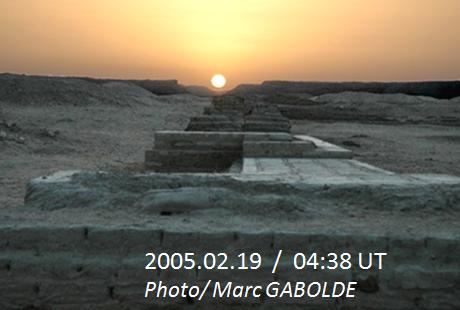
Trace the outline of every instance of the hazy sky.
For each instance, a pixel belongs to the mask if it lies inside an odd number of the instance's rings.
[[[174,78],[185,84],[209,84],[210,75],[220,72],[226,76],[231,87],[236,84],[273,79],[304,80],[411,80],[460,79],[460,0],[155,0],[0,0],[0,71],[33,74],[75,75],[123,78]]]

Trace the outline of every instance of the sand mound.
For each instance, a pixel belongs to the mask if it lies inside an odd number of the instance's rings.
[[[454,126],[460,126],[460,111],[459,107],[460,101],[458,97],[450,100],[421,96],[414,96],[403,94],[382,94],[362,92],[345,92],[339,93],[326,94],[314,97],[306,98],[301,98],[293,94],[277,94],[285,99],[281,101],[277,100],[272,100],[272,96],[266,97],[268,101],[279,105],[284,116],[294,119],[349,121],[372,122],[411,123],[421,123]]]
[[[358,92],[364,92],[382,94],[404,94],[416,96],[426,96],[443,99],[448,99],[460,96],[460,81],[436,81],[414,82],[320,82],[295,81],[266,81],[261,84],[255,85],[238,85],[231,93],[243,95],[250,93],[265,94],[290,93],[305,93],[315,95],[319,95],[335,93],[340,93],[349,91]]]
[[[325,94],[310,99],[318,102],[341,103],[352,103],[371,104],[382,103],[403,105],[422,104],[435,104],[441,102],[446,102],[446,100],[434,99],[436,98],[421,96],[414,96],[403,94],[380,94],[364,92],[341,92],[343,93]]]
[[[127,106],[137,104],[148,104],[158,98],[153,92],[130,81],[102,80],[83,78],[53,77],[39,76],[28,76],[20,75],[4,74],[0,76],[0,101],[12,104],[45,105],[49,104],[56,105],[74,105],[79,106],[93,104],[109,104],[123,106]],[[157,81],[168,87],[168,81]],[[150,85],[156,81],[150,81]]]

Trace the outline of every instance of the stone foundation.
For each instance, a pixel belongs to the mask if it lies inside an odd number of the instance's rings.
[[[347,150],[336,147],[332,150],[331,145],[316,139],[302,138],[297,138],[287,133],[279,132],[250,132],[192,131],[188,132],[176,131],[156,131],[155,136],[154,148],[145,152],[145,168],[161,172],[223,172],[228,171],[236,161],[240,161],[245,157],[256,157],[315,158],[349,158],[352,154]]]
[[[352,309],[455,309],[459,307],[460,243],[458,228],[445,220],[441,223],[436,218],[437,214],[458,214],[460,206],[460,178],[445,176],[399,175],[353,160],[332,159],[244,158],[241,173],[223,174],[195,173],[191,174],[167,173],[62,172],[32,180],[28,185],[25,206],[19,208],[0,224],[0,309],[97,309],[208,308],[313,309],[335,308]],[[191,297],[167,299],[144,298],[146,281],[161,281],[166,285],[180,285],[185,282],[202,287],[209,281],[233,282],[237,285],[265,285],[276,280],[282,284],[288,281],[358,282],[355,299],[341,299],[244,298],[212,299],[207,296],[201,301]],[[263,260],[261,267],[255,271],[194,269],[190,270],[146,270],[148,252],[182,253],[193,252],[198,258],[207,253],[227,253],[228,263],[236,265],[239,253],[259,253]],[[314,251],[321,257],[331,253],[351,253],[354,268],[342,270],[295,270],[292,266],[293,255],[300,252],[310,254]],[[381,268],[357,269],[356,259],[360,253],[388,253]],[[270,272],[279,249],[284,252],[276,273]],[[174,140],[162,139],[161,143],[167,145]],[[242,139],[237,135],[229,135],[234,139]],[[250,134],[257,141],[259,134]]]
[[[173,307],[207,309],[214,306],[223,309],[254,307],[262,309],[319,309],[340,307],[346,309],[454,309],[460,306],[458,298],[460,291],[459,282],[460,272],[457,254],[460,250],[458,241],[436,238],[404,239],[374,235],[340,235],[317,233],[291,233],[271,232],[249,233],[228,231],[217,233],[191,232],[128,227],[124,228],[83,226],[67,227],[3,227],[0,231],[0,271],[1,309],[150,309],[158,307],[169,309]],[[147,281],[162,281],[167,285],[187,283],[203,287],[208,279],[222,282],[233,281],[241,285],[265,285],[273,281],[358,281],[358,288],[353,299],[300,299],[282,298],[212,299],[208,297],[199,302],[196,298],[179,298],[169,299],[143,298]],[[257,271],[157,270],[143,270],[148,261],[144,254],[152,251],[156,253],[194,252],[199,256],[209,252],[214,253],[226,252],[230,257],[235,257],[241,252],[262,254],[265,264]],[[391,254],[384,261],[384,270],[361,271],[356,268],[340,271],[292,271],[291,262],[286,258],[301,250],[318,249],[318,254],[350,252],[356,258],[359,252],[372,253],[383,249]],[[276,274],[271,274],[271,265],[279,248],[283,250],[286,256],[281,262]]]

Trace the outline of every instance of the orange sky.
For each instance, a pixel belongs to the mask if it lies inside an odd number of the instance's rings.
[[[230,88],[240,83],[257,82],[272,79],[303,80],[411,80],[460,79],[460,0],[192,0],[0,0],[0,72],[6,72],[124,78],[174,78],[185,84],[198,84],[209,85],[211,74],[219,72],[227,76]]]

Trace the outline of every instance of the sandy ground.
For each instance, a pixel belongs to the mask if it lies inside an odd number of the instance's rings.
[[[190,117],[201,114],[204,106],[209,105],[209,100],[189,95],[174,95],[157,98],[143,105],[122,106],[112,105],[89,105],[85,106],[61,105],[22,105],[0,104],[0,123],[0,129],[9,136],[0,140],[0,206],[4,208],[19,205],[23,200],[27,181],[38,176],[61,170],[84,169],[107,169],[130,165],[138,166],[144,160],[144,151],[153,146],[153,131],[160,129],[184,129]]]
[[[152,147],[153,130],[166,129],[184,129],[190,117],[201,114],[204,106],[209,104],[211,100],[190,95],[175,95],[173,96],[153,97],[143,103],[122,106],[98,104],[81,106],[69,105],[20,105],[0,103],[0,130],[8,136],[0,138],[0,206],[4,208],[13,207],[22,204],[27,181],[32,178],[60,170],[85,169],[107,169],[131,166],[135,169],[141,166],[145,150]],[[328,122],[294,121],[293,132],[308,134],[346,147],[353,150],[359,160],[393,171],[403,173],[435,173],[460,175],[460,127],[424,125],[397,125],[365,124],[354,122]]]
[[[352,150],[356,155],[356,159],[394,172],[403,173],[445,174],[460,175],[460,127],[439,126],[418,124],[419,125],[366,124],[351,122],[321,122],[295,121],[293,128],[293,132],[305,133]]]
[[[368,206],[373,202],[363,195],[362,202],[355,205],[345,198],[344,192],[338,192],[340,204],[311,200],[307,191],[304,209],[278,208],[269,210],[264,205],[251,211],[213,208],[171,215],[142,212],[124,205],[119,208],[79,207],[48,211],[32,205],[22,207],[27,182],[33,178],[62,170],[88,169],[141,171],[145,151],[153,146],[153,130],[184,129],[192,116],[200,115],[211,100],[189,95],[158,96],[129,83],[95,83],[78,80],[64,81],[58,85],[29,81],[0,88],[0,223],[7,235],[12,231],[15,237],[3,240],[3,246],[8,248],[4,273],[8,274],[7,289],[17,290],[16,279],[22,278],[26,284],[32,276],[35,293],[45,296],[46,290],[41,290],[35,277],[51,270],[51,279],[68,278],[69,269],[91,248],[89,269],[80,275],[72,276],[72,281],[87,276],[93,281],[93,269],[99,275],[108,265],[106,258],[112,255],[115,263],[123,262],[113,255],[134,240],[135,248],[140,250],[147,234],[129,233],[144,230],[150,233],[158,230],[159,243],[172,232],[169,243],[183,237],[195,247],[194,232],[205,233],[212,237],[210,243],[218,245],[219,236],[228,236],[232,242],[238,242],[237,233],[256,233],[258,247],[270,249],[277,245],[292,247],[312,242],[309,236],[319,236],[320,248],[338,249],[344,240],[347,247],[372,245],[389,252],[402,261],[390,274],[401,274],[400,281],[411,288],[418,283],[419,274],[423,286],[428,278],[431,297],[455,304],[455,292],[446,280],[455,282],[455,254],[460,236],[457,186],[436,185],[431,192],[421,188],[421,200],[406,204],[404,189],[398,194],[383,197],[379,187],[375,193],[382,201],[373,208]],[[353,150],[358,160],[400,173],[436,173],[460,175],[460,113],[457,103],[399,103],[400,96],[395,96],[397,102],[380,102],[381,97],[366,96],[357,103],[354,93],[348,100],[341,95],[329,96],[326,104],[316,107],[322,116],[349,111],[347,121],[326,122],[312,121],[293,121],[293,132],[311,135]],[[372,124],[366,117],[375,112],[379,116],[386,113],[401,123]],[[450,126],[426,125],[431,116],[454,117]],[[118,193],[117,187],[94,177],[91,188],[99,186]],[[128,184],[122,174],[114,173],[112,184]],[[400,121],[416,115],[421,124],[409,124]],[[21,258],[18,269],[10,263],[18,254]],[[448,201],[440,205],[430,203],[440,196]],[[103,253],[103,263],[92,266],[99,253]],[[57,245],[65,246],[64,252],[47,251]],[[114,289],[112,276],[108,292],[112,302]],[[41,196],[46,203],[57,197],[54,192],[49,196]],[[389,202],[401,200],[403,207],[395,207]],[[77,246],[68,251],[68,245],[80,239]],[[323,186],[327,200],[331,192],[328,186]],[[36,262],[32,267],[22,264],[22,260]],[[132,272],[123,265],[124,276]],[[31,301],[36,297],[24,289]],[[257,201],[251,192],[249,201]],[[279,241],[272,237],[281,232]],[[159,175],[150,176],[157,182]],[[419,263],[412,265],[414,256]],[[132,186],[138,190],[137,180]],[[10,273],[10,269],[24,273]],[[44,252],[37,251],[43,244]],[[425,206],[419,201],[429,201]],[[66,268],[59,268],[62,261]]]

